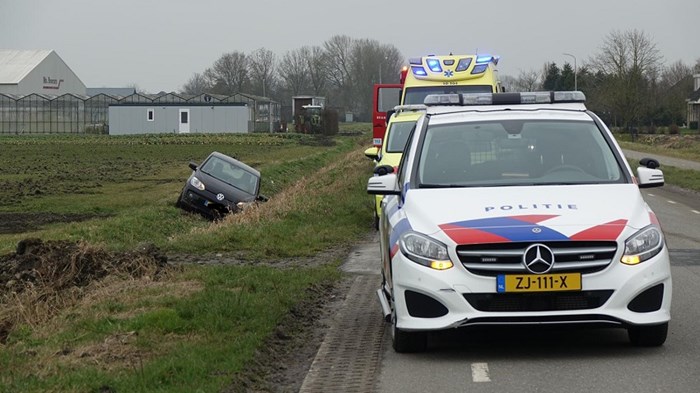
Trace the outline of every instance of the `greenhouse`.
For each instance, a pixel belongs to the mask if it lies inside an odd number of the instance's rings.
[[[109,107],[127,104],[159,105],[188,104],[198,105],[231,103],[244,104],[250,113],[247,132],[270,132],[278,129],[280,120],[280,104],[267,98],[240,93],[230,96],[207,94],[188,96],[171,93],[163,93],[155,95],[135,93],[124,97],[105,94],[99,94],[91,97],[69,93],[58,96],[42,94],[32,94],[21,96],[10,94],[0,94],[0,134],[46,134],[50,133],[97,134],[109,134]]]

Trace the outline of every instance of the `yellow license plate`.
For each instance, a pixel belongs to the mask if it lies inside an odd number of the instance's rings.
[[[501,293],[520,292],[540,292],[563,291],[581,291],[581,273],[563,273],[561,274],[523,275],[497,275],[497,292]]]

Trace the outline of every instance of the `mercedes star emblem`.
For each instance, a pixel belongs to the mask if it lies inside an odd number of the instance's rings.
[[[533,244],[526,249],[523,255],[523,264],[528,271],[534,274],[542,274],[547,273],[552,269],[554,262],[554,255],[550,248],[543,244]]]

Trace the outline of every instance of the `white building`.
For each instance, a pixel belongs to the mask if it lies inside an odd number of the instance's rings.
[[[21,96],[33,94],[40,94],[58,96],[69,93],[81,96],[86,95],[86,87],[78,77],[53,50],[10,50],[0,49],[0,94],[7,94]]]

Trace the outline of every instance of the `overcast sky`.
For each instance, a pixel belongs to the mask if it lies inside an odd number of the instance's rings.
[[[599,52],[605,37],[613,31],[642,30],[652,38],[667,64],[680,60],[692,66],[700,56],[700,0],[589,0],[585,1],[553,0],[448,1],[384,0],[255,0],[249,1],[179,0],[0,0],[0,49],[54,49],[88,87],[122,87],[135,84],[148,92],[176,91],[196,72],[202,72],[223,53],[236,50],[248,53],[263,46],[281,57],[287,51],[306,45],[319,45],[335,35],[374,39],[383,44],[393,44],[407,58],[430,54],[463,53],[487,53],[502,56],[498,67],[501,74],[516,76],[522,71],[540,69],[546,61],[574,63],[563,52],[575,55],[579,66]]]

